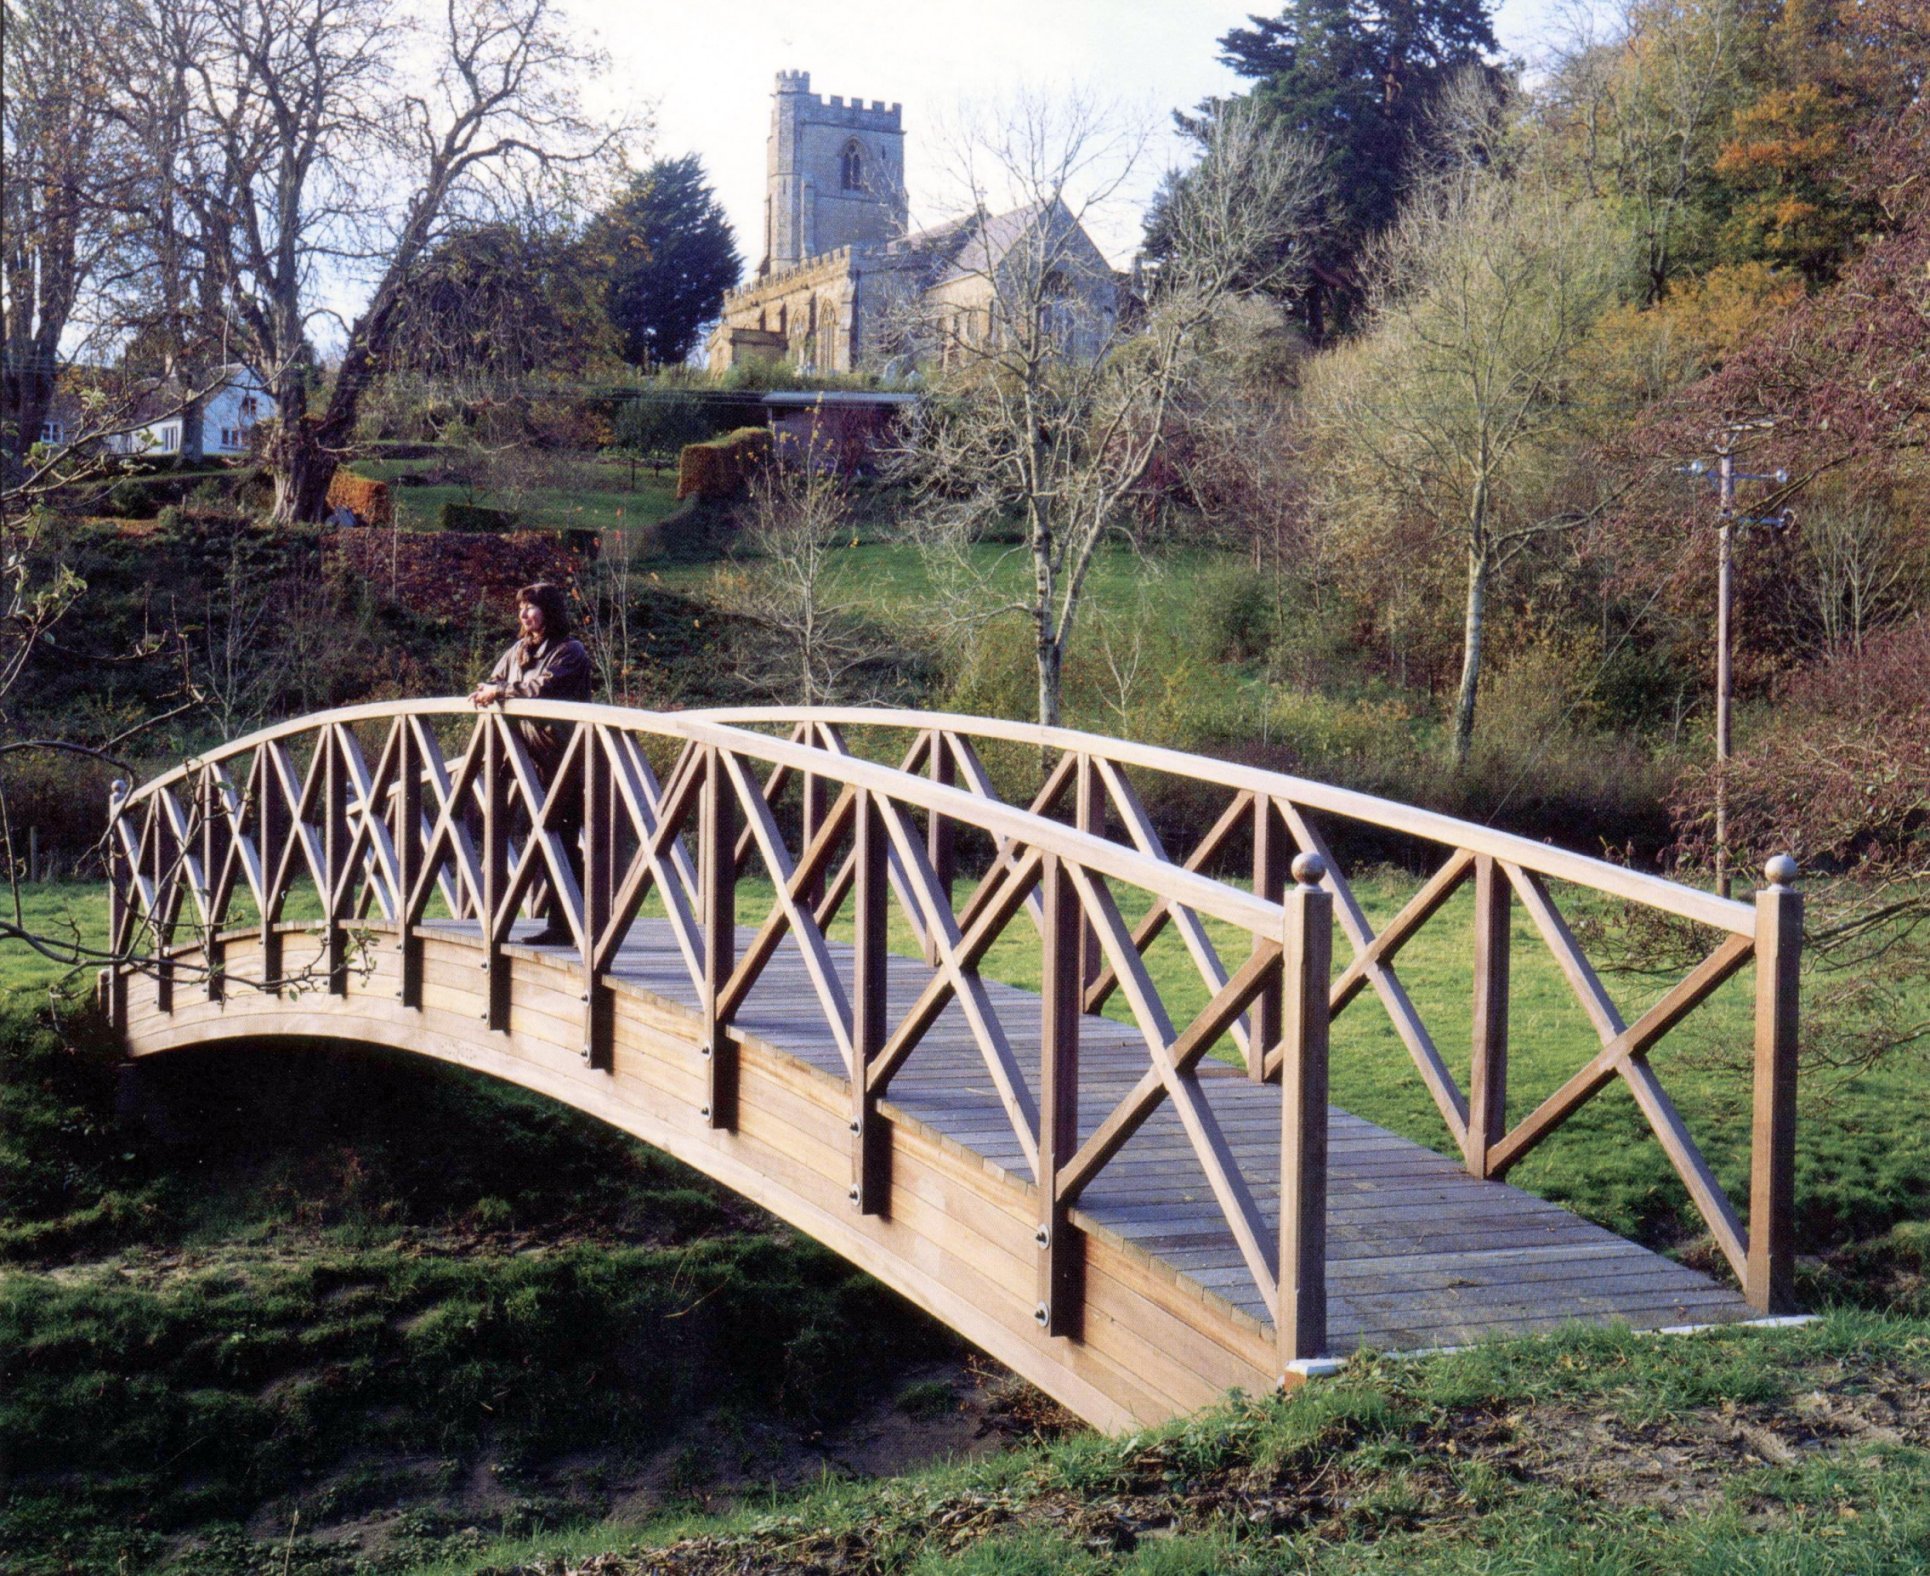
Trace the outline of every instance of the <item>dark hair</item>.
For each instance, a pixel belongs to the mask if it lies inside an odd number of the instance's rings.
[[[543,631],[545,638],[562,638],[569,634],[571,626],[565,594],[561,587],[552,583],[538,583],[522,587],[517,594],[517,606],[528,605],[536,607],[543,615]]]

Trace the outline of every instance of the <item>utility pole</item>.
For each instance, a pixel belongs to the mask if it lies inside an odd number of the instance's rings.
[[[1715,741],[1716,748],[1714,882],[1718,894],[1726,899],[1731,894],[1728,841],[1728,779],[1732,745],[1732,629],[1734,613],[1734,544],[1736,527],[1765,526],[1778,531],[1786,530],[1795,517],[1788,508],[1766,517],[1739,517],[1735,508],[1735,483],[1742,480],[1787,484],[1788,472],[1780,469],[1772,473],[1738,473],[1734,468],[1735,440],[1745,432],[1771,430],[1779,418],[1767,417],[1726,423],[1716,438],[1714,476],[1710,477],[1718,498]],[[1697,459],[1681,469],[1690,474],[1708,477],[1710,466]]]
[[[1716,778],[1714,876],[1717,894],[1727,899],[1731,886],[1728,866],[1728,769],[1732,745],[1732,687],[1731,626],[1733,606],[1733,520],[1734,506],[1733,429],[1724,428],[1717,450],[1717,486],[1719,503],[1716,710],[1715,724],[1717,765]]]

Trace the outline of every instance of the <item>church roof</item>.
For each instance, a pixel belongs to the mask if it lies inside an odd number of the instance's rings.
[[[941,285],[962,279],[984,276],[997,270],[1017,245],[1038,230],[1043,216],[1049,215],[1060,233],[1054,240],[1062,245],[1078,223],[1059,200],[1032,203],[995,216],[981,210],[893,242],[890,251],[917,254],[929,260],[933,268],[932,285]]]

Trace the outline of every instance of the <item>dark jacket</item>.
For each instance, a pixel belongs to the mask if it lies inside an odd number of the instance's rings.
[[[501,657],[490,673],[487,683],[503,686],[506,698],[588,702],[592,697],[590,660],[584,646],[575,638],[548,638],[533,646],[520,638]],[[548,724],[528,719],[518,721],[518,730],[546,781],[552,776],[567,745],[570,729],[568,724]]]

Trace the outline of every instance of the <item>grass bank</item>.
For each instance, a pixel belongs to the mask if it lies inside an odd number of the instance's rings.
[[[1800,1330],[1662,1338],[1580,1330],[1417,1362],[1362,1356],[1341,1376],[1282,1399],[1239,1398],[1182,1424],[1113,1441],[1084,1434],[973,1465],[877,1483],[830,1483],[814,1494],[725,1518],[664,1518],[640,1530],[607,1525],[507,1543],[422,1568],[429,1576],[722,1576],[727,1573],[834,1571],[970,1576],[1132,1572],[1154,1576],[1391,1571],[1461,1576],[1709,1576],[1921,1572],[1930,1531],[1930,1322],[1841,1314]]]

